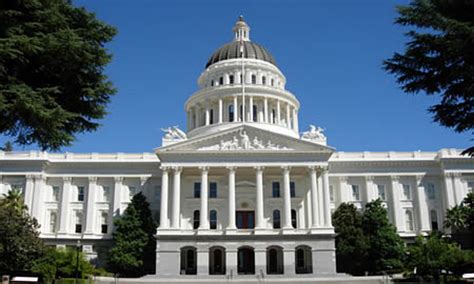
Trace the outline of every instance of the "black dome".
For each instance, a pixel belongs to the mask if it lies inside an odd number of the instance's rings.
[[[206,68],[215,63],[225,60],[232,59],[241,58],[242,56],[240,52],[240,41],[234,41],[221,47],[215,51],[208,61],[205,67]],[[247,41],[243,41],[244,49],[244,58],[257,59],[265,61],[270,63],[276,65],[275,61],[272,55],[262,46],[253,42]]]

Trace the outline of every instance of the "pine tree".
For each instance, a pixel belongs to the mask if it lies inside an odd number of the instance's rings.
[[[367,265],[366,270],[371,274],[379,274],[383,271],[400,269],[402,267],[402,263],[404,256],[404,243],[398,234],[395,227],[389,221],[387,211],[384,207],[381,200],[378,199],[366,204],[362,219],[362,229],[364,234],[367,239],[368,251],[366,265]]]
[[[333,214],[333,223],[336,235],[336,255],[337,271],[348,273],[352,275],[364,275],[365,263],[367,256],[367,250],[368,250],[366,238],[363,234],[362,227],[362,213],[358,212],[356,207],[352,204],[346,203],[342,203]]]
[[[392,58],[384,61],[384,69],[395,75],[403,90],[408,93],[423,93],[440,96],[439,103],[429,108],[434,120],[444,126],[452,128],[457,132],[472,132],[474,126],[474,0],[412,0],[409,6],[398,6],[399,17],[395,20],[397,24],[413,27],[406,34],[409,38],[404,54],[395,53]],[[474,156],[474,146],[464,151]]]
[[[97,19],[95,15],[82,8],[74,7],[70,0],[1,0],[0,5],[0,134],[14,137],[14,142],[20,145],[38,144],[43,150],[57,150],[62,146],[70,145],[75,139],[75,134],[97,130],[99,125],[97,121],[106,115],[106,107],[115,90],[103,71],[112,58],[103,45],[111,40],[116,33],[115,29]]]
[[[114,245],[110,251],[109,258],[109,264],[111,271],[118,273],[122,276],[129,277],[135,277],[154,272],[156,253],[156,243],[154,237],[156,230],[156,225],[152,218],[151,212],[149,208],[149,204],[142,192],[135,195],[122,216],[115,220],[115,231],[113,234],[113,241]]]

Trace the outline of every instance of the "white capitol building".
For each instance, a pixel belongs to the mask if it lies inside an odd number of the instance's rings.
[[[41,224],[41,237],[49,244],[59,246],[74,246],[79,239],[87,256],[103,263],[112,239],[113,219],[124,211],[134,194],[140,191],[147,197],[159,226],[157,230],[156,275],[163,277],[183,277],[187,275],[255,275],[295,277],[313,275],[336,275],[334,235],[330,214],[344,201],[362,208],[370,201],[380,197],[387,206],[390,219],[402,237],[408,241],[416,236],[442,227],[446,209],[459,203],[474,186],[474,162],[455,149],[443,149],[437,152],[338,152],[328,145],[321,128],[313,126],[300,134],[298,119],[300,103],[294,94],[285,89],[286,79],[267,50],[250,40],[250,29],[241,17],[233,27],[234,40],[218,49],[211,57],[198,80],[199,88],[186,102],[187,133],[174,126],[166,129],[163,144],[152,153],[129,154],[20,152],[0,152],[0,195],[14,188],[22,189],[29,211]]]

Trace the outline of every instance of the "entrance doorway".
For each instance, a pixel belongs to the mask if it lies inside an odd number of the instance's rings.
[[[255,215],[254,211],[236,211],[237,227],[239,229],[253,229],[255,226],[254,219],[255,221]]]
[[[238,274],[255,274],[255,258],[254,249],[250,247],[242,247],[238,249]]]
[[[225,275],[226,268],[225,259],[225,249],[222,247],[211,247],[209,251],[209,274],[212,275]]]

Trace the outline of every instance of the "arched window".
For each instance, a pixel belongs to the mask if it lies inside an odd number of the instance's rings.
[[[438,221],[437,212],[436,210],[432,210],[430,211],[431,227],[433,231],[437,231],[439,229],[438,225]]]
[[[229,104],[228,111],[229,117],[228,121],[231,122],[235,121],[234,120],[234,106],[232,103],[230,106]]]
[[[295,251],[295,270],[296,274],[305,274],[312,273],[312,255],[311,248],[307,246],[298,246]]]
[[[210,109],[209,112],[209,124],[213,124],[214,122],[214,109]]]
[[[195,210],[193,213],[193,229],[198,229],[200,225],[200,212],[199,210]]]
[[[257,105],[253,105],[252,110],[252,121],[256,122],[257,120],[257,113],[258,115],[257,110]]]
[[[189,275],[196,275],[197,271],[197,257],[196,248],[192,247],[183,247],[185,248],[181,248],[180,258],[180,274]]]
[[[271,121],[274,125],[276,122],[276,110],[274,109],[272,109],[271,116]]]
[[[284,272],[283,257],[283,250],[281,247],[277,246],[272,246],[267,248],[267,274],[283,274]]]
[[[414,230],[413,221],[413,215],[411,211],[410,210],[406,210],[405,213],[406,231],[411,232]]]
[[[214,86],[214,80],[211,80],[211,86]]]
[[[246,246],[238,248],[238,254],[237,258],[238,264],[238,274],[255,274],[255,256],[254,249],[251,247]]]
[[[266,77],[264,76],[262,76],[262,85],[266,85]]]
[[[225,249],[222,247],[211,247],[209,250],[209,274],[212,275],[225,275],[226,268],[226,264]]]
[[[251,82],[252,84],[256,84],[256,75],[252,74],[251,78]]]
[[[217,229],[217,211],[215,210],[211,210],[210,213],[210,229]]]
[[[276,209],[276,210],[273,211],[273,228],[276,229],[280,229],[281,227],[281,222],[280,211]]]
[[[271,82],[271,86],[274,86],[274,79],[272,77]]]
[[[224,79],[225,78],[221,77],[219,79],[219,85],[223,85],[224,83]]]
[[[297,227],[297,213],[295,209],[292,209],[291,212],[291,217],[292,227],[296,229]]]
[[[229,84],[234,84],[234,75],[229,75]]]

